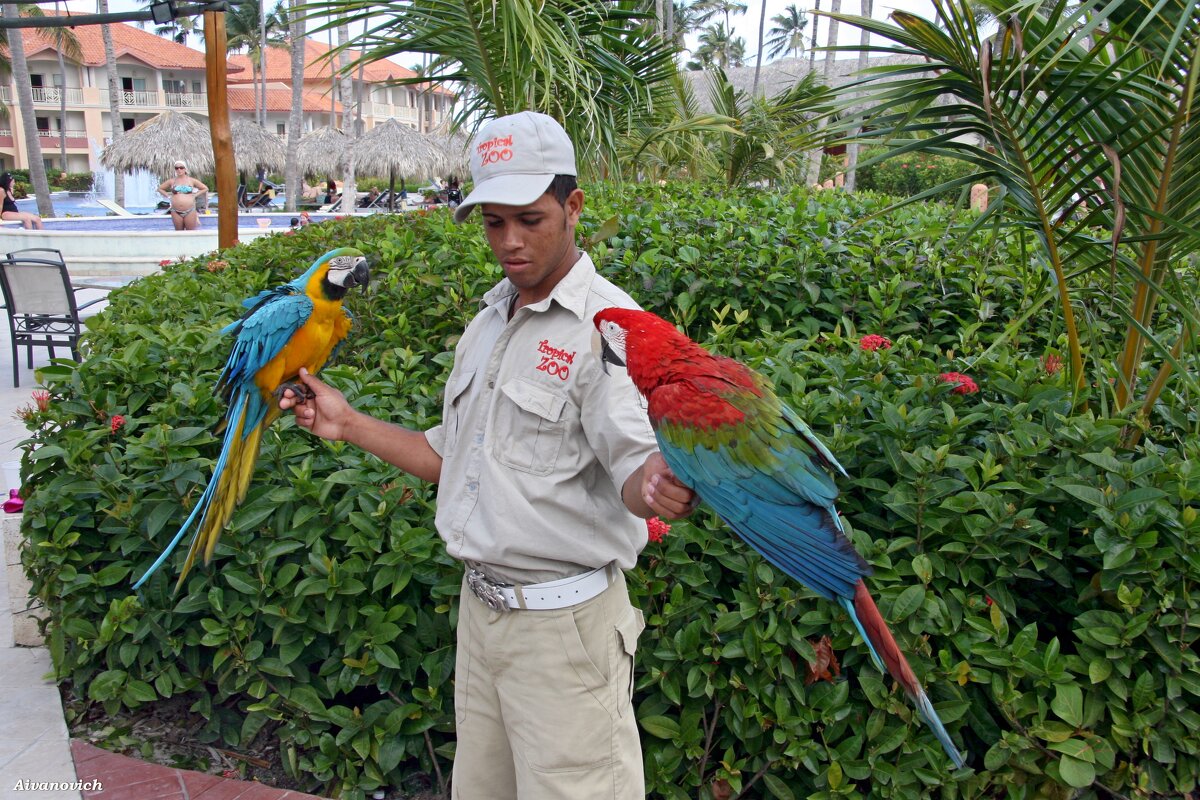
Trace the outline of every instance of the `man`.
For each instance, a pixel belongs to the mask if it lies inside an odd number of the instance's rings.
[[[484,296],[483,307],[460,338],[447,384],[441,424],[422,434],[354,412],[339,393],[303,372],[301,378],[316,396],[304,402],[286,391],[280,407],[292,408],[300,425],[325,438],[348,441],[423,479],[439,483],[436,525],[450,552],[466,566],[459,613],[455,696],[457,744],[452,795],[462,800],[560,800],[604,798],[639,800],[645,796],[639,737],[631,703],[633,658],[644,619],[629,601],[621,570],[631,567],[647,538],[646,516],[681,517],[694,508],[695,495],[675,481],[657,449],[644,410],[627,375],[607,375],[590,351],[593,314],[608,306],[636,307],[629,296],[598,275],[589,257],[575,247],[575,231],[585,199],[577,185],[573,144],[561,126],[546,115],[525,112],[493,120],[481,128],[470,152],[474,189],[454,214],[459,223],[480,207],[488,241],[506,277]]]

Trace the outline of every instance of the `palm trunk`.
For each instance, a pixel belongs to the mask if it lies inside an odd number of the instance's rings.
[[[305,49],[304,27],[300,19],[300,8],[303,0],[290,0],[291,13],[289,21],[290,35],[292,45],[291,54],[292,99],[287,130],[287,144],[285,168],[285,180],[287,187],[285,208],[289,211],[297,211],[303,184],[303,177],[298,160],[298,143],[303,131],[303,88]]]
[[[757,97],[761,71],[765,24],[767,5],[766,0],[761,3],[760,22],[758,33],[757,54],[755,71],[751,97],[753,98]]]
[[[816,54],[819,22],[820,0],[815,0],[812,34],[810,42],[810,67],[814,67]]]
[[[355,166],[353,156],[353,145],[355,141],[354,126],[353,76],[349,67],[350,59],[349,50],[343,49],[338,57],[340,80],[340,92],[343,105],[342,128],[351,138],[351,147],[345,158],[344,184],[342,194],[342,212],[354,213],[356,202]],[[349,41],[348,27],[343,20],[338,26],[338,36],[339,46],[344,47]]]
[[[258,124],[265,129],[266,119],[266,10],[267,0],[260,0],[259,58],[260,64],[261,87],[256,86],[256,93],[261,92],[261,102],[259,109]]]
[[[29,164],[30,179],[36,196],[38,212],[42,217],[54,217],[53,207],[49,195],[49,189],[37,126],[31,85],[21,29],[13,28],[8,31],[8,45],[10,52],[11,70],[16,90]],[[3,6],[3,18],[19,19],[18,5],[6,2]]]
[[[102,24],[101,29],[104,47],[111,127],[111,140],[115,143],[124,132],[123,123],[120,111],[120,98],[114,45],[111,29],[108,24]],[[124,172],[114,168],[114,201],[119,205],[124,205]],[[98,0],[97,8],[99,13],[108,14],[108,0]]]
[[[856,172],[860,146],[857,141],[852,141],[847,144],[847,168],[845,182],[845,190],[850,193],[856,190]],[[868,28],[861,28],[860,49],[857,64],[857,70],[860,74],[866,69],[868,62],[868,50],[870,39],[870,34]],[[872,0],[861,0],[861,17],[870,18],[873,12]],[[856,128],[853,135],[856,136],[861,132],[861,128]]]
[[[832,48],[836,46],[838,22],[835,18],[830,18],[827,39],[828,51],[826,55],[823,69],[824,81],[829,86],[833,72],[835,53]],[[821,164],[824,151],[823,144],[819,144],[810,156],[807,180],[809,185],[819,182]],[[827,118],[823,117],[817,124],[818,142],[827,125]],[[836,14],[840,13],[841,0],[831,0],[830,14]]]
[[[57,52],[57,57],[60,74],[61,85],[59,90],[60,114],[59,146],[60,158],[60,171],[64,173],[67,171],[67,161],[65,136],[66,130],[66,87],[67,87],[64,56],[63,55],[63,43],[62,28],[56,28]],[[58,3],[54,3],[57,11]]]

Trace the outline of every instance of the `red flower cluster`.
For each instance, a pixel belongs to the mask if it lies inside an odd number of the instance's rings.
[[[962,395],[971,394],[978,392],[979,388],[972,378],[967,375],[956,372],[947,372],[939,375],[938,380],[943,383],[950,383],[955,385],[953,393]]]
[[[125,418],[119,414],[114,414],[110,419],[110,429],[112,433],[116,433],[125,423]]]
[[[663,521],[658,517],[654,517],[647,520],[648,538],[649,542],[656,543],[660,542],[666,537],[670,530],[670,525]]]
[[[44,412],[49,409],[50,401],[50,393],[46,390],[39,389],[32,392],[32,397],[36,404],[38,411]]]
[[[1042,362],[1043,367],[1046,373],[1052,376],[1056,374],[1061,370],[1062,364],[1062,358],[1056,355],[1048,354],[1043,357]]]
[[[875,351],[881,349],[889,349],[893,346],[891,340],[881,335],[875,334],[870,334],[861,338],[859,345],[861,350],[868,351]]]
[[[171,259],[164,259],[159,262],[160,266],[164,267],[169,265],[172,263]]]

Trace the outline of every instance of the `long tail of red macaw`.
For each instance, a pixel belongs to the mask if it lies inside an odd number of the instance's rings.
[[[160,567],[198,517],[200,521],[175,587],[176,592],[180,588],[199,554],[203,551],[204,563],[208,563],[224,528],[245,496],[257,461],[262,434],[280,414],[277,406],[267,405],[264,416],[260,407],[264,402],[253,394],[254,388],[237,393],[226,417],[223,443],[209,483],[187,519],[163,552],[134,586],[135,591]],[[248,416],[261,418],[248,432],[244,427]]]
[[[920,716],[931,729],[958,769],[964,765],[964,758],[953,742],[881,615],[864,582],[860,579],[856,585],[853,599],[838,598],[867,643],[875,663],[893,677],[904,689]]]

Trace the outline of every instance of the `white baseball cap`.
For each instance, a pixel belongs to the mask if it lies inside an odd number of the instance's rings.
[[[526,111],[488,121],[480,128],[471,145],[469,157],[474,188],[455,211],[455,222],[463,222],[476,205],[487,203],[516,206],[531,204],[547,191],[555,175],[577,175],[573,144],[562,126],[553,118],[537,112]]]

